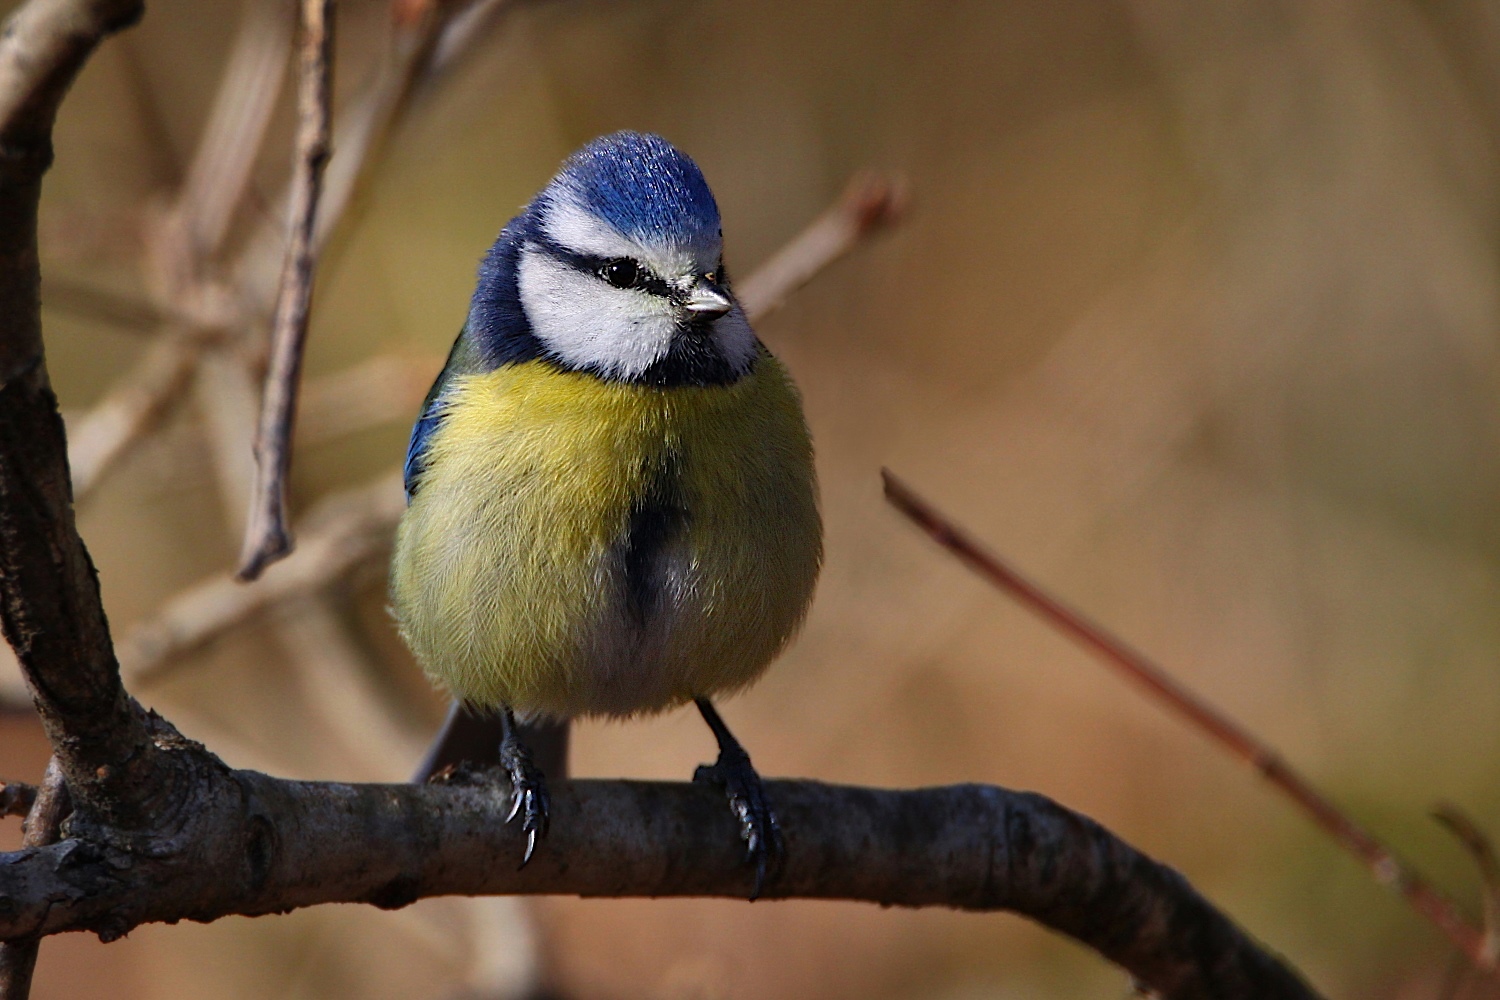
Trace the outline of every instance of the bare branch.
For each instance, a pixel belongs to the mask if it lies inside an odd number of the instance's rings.
[[[167,315],[152,303],[89,284],[49,276],[44,279],[42,296],[45,307],[109,325],[118,331],[133,334],[155,333],[167,320]]]
[[[38,792],[37,786],[21,782],[0,782],[0,816],[26,816],[30,811],[36,799]]]
[[[243,19],[220,82],[214,108],[172,213],[182,227],[183,245],[178,248],[185,266],[197,272],[203,261],[218,252],[247,190],[285,75],[292,42],[293,8],[292,0],[261,0],[244,6]],[[192,280],[196,274],[182,276]]]
[[[35,846],[0,857],[0,937],[12,942],[69,929],[90,929],[109,941],[144,921],[274,912],[338,899],[398,907],[424,895],[485,892],[739,896],[749,888],[734,820],[717,789],[689,784],[583,782],[556,789],[552,840],[525,873],[512,870],[518,839],[504,820],[506,788],[468,774],[445,786],[302,784],[229,768],[123,694],[92,569],[72,519],[64,439],[41,353],[34,218],[47,130],[62,87],[113,21],[99,17],[111,4],[34,0],[24,11],[52,12],[55,20],[19,18],[0,42],[0,83],[66,33],[74,61],[41,58],[13,117],[0,115],[0,147],[18,155],[0,166],[0,622],[20,661],[76,807],[65,844]],[[1295,975],[1262,951],[1171,871],[1139,854],[1093,823],[1041,798],[974,786],[899,793],[795,783],[771,783],[787,833],[788,862],[766,895],[867,899],[894,904],[1015,910],[1090,944],[1168,998],[1313,997]],[[299,239],[306,250],[315,215],[293,199]],[[378,505],[366,524],[394,516]],[[393,478],[391,508],[401,507]]]
[[[145,10],[141,0],[34,0],[12,13],[0,38],[0,134],[17,139],[20,148],[9,152],[9,158],[21,152],[25,168],[39,178],[51,160],[50,133],[57,109],[77,73],[99,42],[110,34],[135,24]]]
[[[751,881],[735,822],[716,788],[692,783],[585,781],[563,783],[553,792],[551,837],[526,870],[516,870],[521,838],[505,818],[510,796],[489,776],[462,775],[449,785],[355,785],[293,782],[225,768],[193,744],[158,734],[195,762],[198,778],[191,811],[178,815],[157,839],[126,844],[96,840],[87,832],[66,844],[7,855],[0,866],[0,895],[14,904],[0,913],[0,937],[88,929],[112,940],[142,922],[265,913],[332,901],[361,901],[392,909],[431,895],[521,893],[596,896],[746,896]],[[1138,853],[1095,823],[1039,796],[974,785],[900,792],[796,782],[770,782],[786,836],[786,867],[764,892],[767,897],[868,900],[884,904],[1015,911],[1084,942],[1172,1000],[1311,999],[1315,993],[1201,898],[1178,873]]]
[[[167,602],[155,617],[137,625],[120,644],[120,661],[133,686],[147,686],[163,678],[178,659],[231,628],[258,616],[278,603],[307,596],[389,548],[392,530],[406,504],[398,471],[369,484],[328,498],[308,516],[304,541],[296,553],[273,571],[246,586],[228,574],[214,576],[184,590]]]
[[[292,224],[273,329],[272,352],[263,395],[261,419],[256,441],[257,476],[238,574],[244,580],[254,580],[268,564],[287,555],[292,546],[286,500],[286,479],[290,469],[292,432],[316,266],[315,229],[324,169],[330,154],[334,0],[303,0],[299,69],[299,122],[296,163],[290,206]]]
[[[233,311],[224,290],[210,278],[208,262],[219,250],[243,197],[281,87],[291,43],[290,0],[248,4],[210,118],[181,191],[171,208],[147,226],[148,278],[158,303],[153,310],[129,309],[93,290],[61,285],[62,298],[48,305],[101,308],[119,319],[139,321],[170,316],[180,327],[159,336],[143,358],[72,431],[70,451],[76,499],[81,501],[135,445],[148,435],[182,394],[200,358],[204,341],[218,335]],[[162,129],[140,66],[131,77],[144,120]],[[56,285],[48,280],[49,295]]]
[[[1022,603],[1171,708],[1209,738],[1257,770],[1274,787],[1290,798],[1316,825],[1367,866],[1376,881],[1404,897],[1416,911],[1436,925],[1477,967],[1488,968],[1483,935],[1465,918],[1454,903],[1383,844],[1319,793],[1269,745],[1185,688],[1149,658],[1054,597],[992,553],[887,470],[882,470],[886,498],[892,505],[977,574]]]
[[[434,372],[441,367],[442,361],[436,358],[418,360],[390,355],[379,355],[339,371],[305,382],[299,407],[297,438],[299,444],[319,443],[389,423],[411,421],[428,389]]]
[[[120,378],[103,399],[72,427],[69,437],[69,459],[72,470],[75,501],[81,503],[109,470],[169,412],[172,403],[180,396],[193,372],[203,339],[189,331],[176,331],[157,338],[128,374]]]
[[[904,189],[896,182],[866,174],[853,179],[838,203],[818,218],[793,241],[742,284],[741,297],[751,318],[758,320],[781,306],[786,297],[868,236],[897,220],[905,200]],[[257,441],[258,476],[238,579],[253,579],[268,563],[290,552],[290,538],[285,527],[285,480],[290,460],[290,440],[300,366],[300,344],[305,342],[306,314],[301,313],[302,333],[294,352],[283,346],[283,311],[287,303],[285,276],[279,309],[272,367],[267,377],[260,432]],[[402,76],[395,82],[374,88],[360,115],[352,119],[350,127],[356,143],[355,155],[341,161],[331,207],[337,215],[346,206],[365,156],[378,143],[411,83]],[[314,223],[313,246],[306,253],[314,255],[328,223]],[[417,64],[414,56],[389,72],[411,73]],[[269,455],[262,447],[268,440],[274,444]],[[286,365],[275,359],[285,356]]]
[[[500,14],[513,5],[509,0],[440,0],[425,6],[436,9],[443,17],[434,39],[430,55],[420,68],[424,79],[431,79],[443,75],[465,54],[471,50],[476,40],[484,35]]]
[[[185,171],[184,162],[176,143],[157,89],[153,84],[134,36],[126,35],[119,44],[119,61],[124,79],[124,88],[132,106],[134,120],[144,141],[141,145],[154,185],[164,189],[176,189],[182,182]]]
[[[418,85],[434,76],[438,66],[472,46],[483,34],[481,27],[493,19],[490,15],[509,4],[504,0],[422,0],[393,7],[393,31],[389,50],[376,77],[339,112],[334,131],[336,153],[328,163],[312,245],[320,254],[336,226],[345,218],[371,165],[379,159],[396,127],[411,107]],[[246,250],[238,269],[247,300],[269,307],[276,292],[275,268],[266,266],[269,259],[282,253],[283,235],[265,228]],[[440,61],[438,48],[445,54]]]
[[[170,765],[159,765],[142,713],[122,688],[93,567],[75,527],[63,430],[42,353],[36,220],[42,174],[51,160],[50,127],[62,95],[90,53],[106,35],[137,20],[143,8],[139,0],[33,0],[13,14],[0,38],[0,209],[0,624],[20,663],[38,711],[77,805],[93,809],[130,829],[149,816],[173,781]]]
[[[1500,961],[1500,862],[1491,841],[1482,828],[1454,804],[1445,803],[1437,806],[1433,812],[1434,818],[1452,833],[1475,860],[1481,879],[1484,926],[1483,942],[1479,966],[1486,971],[1494,971]]]
[[[736,293],[748,315],[754,320],[779,308],[787,296],[804,285],[826,267],[846,254],[866,238],[899,220],[907,201],[906,188],[900,180],[863,172],[852,178],[839,200],[810,224],[795,238],[738,285]]]
[[[55,757],[49,762],[40,790],[34,790],[33,802],[24,823],[23,848],[41,847],[56,842],[62,822],[70,809],[70,800],[62,769]],[[28,1000],[41,938],[33,937],[0,942],[0,1000]]]

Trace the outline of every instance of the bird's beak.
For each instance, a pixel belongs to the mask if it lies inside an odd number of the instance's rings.
[[[706,279],[701,277],[696,283],[686,299],[684,306],[694,317],[710,320],[717,319],[731,310],[733,303],[727,294]]]

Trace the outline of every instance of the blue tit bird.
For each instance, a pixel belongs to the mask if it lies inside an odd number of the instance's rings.
[[[695,776],[722,784],[756,870],[756,894],[781,846],[776,819],[749,757],[719,716],[710,699],[749,686],[784,648],[805,617],[822,560],[821,526],[809,434],[793,380],[752,331],[724,270],[720,213],[703,175],[690,158],[657,136],[621,131],[593,141],[571,156],[552,180],[503,230],[482,262],[468,317],[413,429],[405,469],[408,505],[398,530],[391,580],[392,607],[401,633],[428,676],[456,699],[453,720],[489,714],[498,724],[497,761],[508,771],[529,859],[548,822],[545,779],[521,735],[517,721],[636,716],[695,702],[718,742],[718,761]]]

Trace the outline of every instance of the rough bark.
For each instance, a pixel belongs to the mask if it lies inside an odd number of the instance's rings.
[[[158,737],[197,774],[187,810],[162,819],[157,832],[128,835],[74,816],[65,843],[0,856],[0,938],[90,929],[111,940],[143,922],[273,913],[326,902],[365,902],[390,909],[431,895],[513,893],[594,896],[747,896],[752,876],[723,794],[709,785],[578,780],[554,790],[552,832],[528,867],[517,870],[523,840],[507,819],[510,790],[498,773],[467,774],[433,785],[357,785],[289,781],[224,767],[196,745],[164,732]],[[786,834],[786,865],[765,890],[765,898],[852,899],[892,905],[1014,911],[1096,948],[1167,998],[1309,998],[1316,994],[1197,894],[1179,874],[1136,851],[1097,824],[1040,796],[978,785],[896,791],[785,781],[768,783]]]
[[[41,335],[36,227],[41,177],[52,161],[51,127],[63,96],[89,54],[105,36],[138,20],[144,6],[137,0],[35,0],[13,13],[0,37],[0,625],[19,658],[39,712],[78,807],[98,810],[127,825],[144,822],[171,781],[155,760],[141,712],[123,690],[92,564],[75,528],[62,422],[47,378]]]
[[[53,758],[49,763],[44,778],[24,823],[23,847],[40,847],[55,842],[71,805],[66,783],[57,760]],[[28,997],[39,952],[40,935],[0,941],[0,1000],[24,1000]]]

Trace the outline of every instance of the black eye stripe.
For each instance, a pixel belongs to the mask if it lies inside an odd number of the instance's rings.
[[[579,253],[569,249],[549,239],[537,239],[537,244],[551,256],[567,264],[576,270],[591,274],[609,283],[614,284],[605,274],[606,268],[623,263],[633,265],[637,271],[633,283],[614,286],[644,291],[665,297],[671,297],[671,289],[667,282],[654,273],[645,264],[631,258],[607,257]]]

